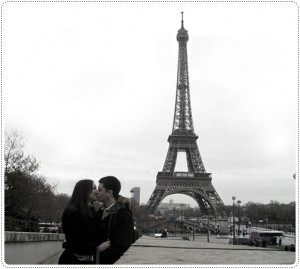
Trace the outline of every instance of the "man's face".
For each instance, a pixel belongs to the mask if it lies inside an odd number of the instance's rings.
[[[111,195],[111,192],[113,191],[109,190],[107,191],[104,187],[102,183],[99,183],[98,188],[98,201],[103,202],[104,202],[104,203],[110,199]]]

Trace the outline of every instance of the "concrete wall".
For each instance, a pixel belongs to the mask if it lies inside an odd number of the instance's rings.
[[[40,264],[62,250],[62,243],[64,240],[64,234],[46,233],[15,232],[11,232],[5,231],[5,263],[9,265],[16,264]]]

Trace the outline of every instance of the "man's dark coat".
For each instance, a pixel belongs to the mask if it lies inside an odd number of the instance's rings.
[[[99,253],[99,264],[113,264],[124,254],[134,241],[134,225],[131,211],[128,207],[121,204],[117,202],[107,211],[107,215],[102,221],[101,219],[102,213],[103,215],[103,211],[101,208],[98,212],[100,221],[99,225],[101,242],[109,240],[111,241],[111,246],[107,249]]]

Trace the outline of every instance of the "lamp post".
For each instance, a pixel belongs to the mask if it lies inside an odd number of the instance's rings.
[[[240,234],[240,207],[241,201],[239,200],[237,200],[238,210],[238,237]]]
[[[195,228],[194,221],[196,220],[193,220],[193,231],[192,229],[193,235],[193,241],[195,241]],[[196,216],[195,212],[196,210],[194,207],[193,212],[193,218],[197,217]]]
[[[131,201],[130,206],[131,204],[131,211],[133,211],[133,204],[135,199],[134,198],[134,190],[132,189],[130,190],[131,196]]]
[[[183,230],[182,232],[183,226],[183,208],[184,204],[180,204],[181,210],[181,216],[180,220],[181,224],[181,236],[182,234]]]
[[[130,203],[132,217],[134,222],[134,227],[136,227],[136,222],[134,220],[134,211],[133,213],[134,208],[134,204],[135,200],[134,195],[134,189],[131,189],[130,191],[132,195]]]
[[[175,206],[173,207],[174,213],[174,219],[175,233],[175,238],[176,236],[176,223],[177,225],[176,221],[175,210]]]
[[[291,226],[292,224],[291,229],[292,234],[294,234],[294,245],[296,245],[296,230],[295,230],[296,227],[295,226],[294,223],[294,218],[295,217],[291,216],[292,221]],[[295,228],[294,227],[293,229],[294,226]]]
[[[236,197],[234,196],[232,196],[233,204],[233,209],[232,210],[233,214],[232,212],[233,220],[233,244],[235,244],[235,220],[234,213],[235,201]]]
[[[207,235],[207,242],[211,242],[209,241],[210,229],[210,221],[209,214],[210,206],[208,206],[208,212],[207,210],[208,214],[208,220]]]
[[[192,228],[193,237],[193,241],[195,241],[195,231],[194,224]]]

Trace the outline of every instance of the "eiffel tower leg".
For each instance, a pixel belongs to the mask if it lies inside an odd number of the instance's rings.
[[[191,153],[190,151],[186,151],[186,156],[187,162],[188,172],[191,172],[195,171],[192,160]]]
[[[211,210],[215,212],[216,213],[215,207],[214,206],[211,202],[209,197],[206,195],[205,190],[201,189],[194,189],[190,186],[186,185],[180,192],[180,193],[185,194],[189,196],[194,199],[197,203],[202,213],[206,214],[207,215]]]
[[[206,215],[208,215],[208,211],[207,204],[200,198],[201,199],[197,199],[198,204],[201,211]]]
[[[212,185],[210,183],[210,185],[205,188],[207,189],[201,189],[201,192],[205,193],[205,195],[199,195],[201,194],[195,192],[193,195],[198,203],[199,206],[205,214],[209,214],[207,213],[213,214],[217,216],[224,216],[228,215],[227,210],[224,204]]]
[[[213,191],[210,191],[208,194],[210,201],[212,201],[214,212],[215,210],[215,214],[223,216],[223,217],[228,215],[227,209],[226,208],[223,202],[216,191],[215,190],[212,185],[212,187]]]
[[[193,163],[194,169],[195,167],[195,172],[199,172],[204,173],[206,172],[202,161],[201,156],[199,151],[198,146],[197,147],[191,148],[191,158]]]
[[[163,172],[174,172],[175,168],[176,161],[177,157],[177,148],[170,145],[168,151],[164,166],[163,168]]]
[[[166,190],[167,189],[160,187],[162,186],[156,186],[150,198],[147,203],[146,207],[149,214],[154,214],[155,212],[155,211],[162,200],[165,194]]]

